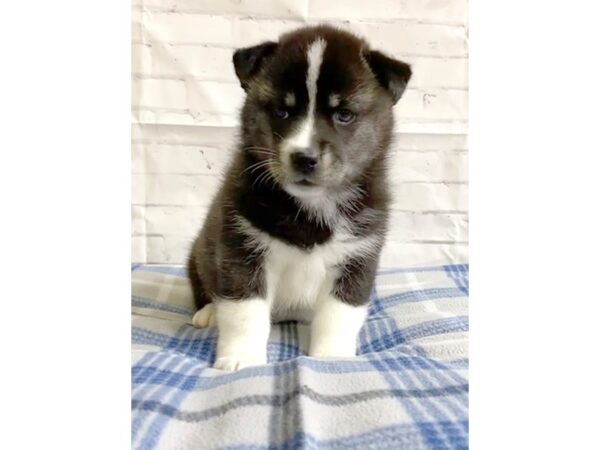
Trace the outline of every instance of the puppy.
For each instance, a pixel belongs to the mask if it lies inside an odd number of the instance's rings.
[[[357,336],[367,314],[367,306],[387,228],[389,196],[386,177],[386,158],[393,131],[392,107],[401,97],[411,76],[410,66],[371,49],[365,41],[349,33],[328,26],[307,27],[284,35],[279,40],[237,50],[233,56],[234,69],[247,96],[241,114],[240,143],[189,257],[188,272],[198,310],[193,319],[194,325],[200,327],[216,324],[218,328],[217,358],[214,367],[227,371],[267,363],[266,350],[271,321],[304,320],[312,322],[309,355],[316,357],[348,357],[356,355]]]

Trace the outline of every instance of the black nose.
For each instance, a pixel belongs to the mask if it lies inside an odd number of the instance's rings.
[[[315,169],[319,160],[315,157],[309,156],[304,153],[300,152],[295,152],[291,154],[291,161],[294,169],[301,173],[305,175],[311,174]]]

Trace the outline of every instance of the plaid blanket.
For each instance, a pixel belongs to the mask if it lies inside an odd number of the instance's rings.
[[[273,326],[268,345],[268,364],[230,373],[210,368],[215,356],[216,329],[196,329],[191,326],[193,303],[183,267],[146,265],[134,265],[132,275],[132,352],[132,447],[138,449],[336,449],[462,449],[468,446],[467,318],[468,265],[456,265],[379,271],[373,292],[368,319],[360,334],[358,357],[342,360],[323,360],[306,357],[308,326],[300,323],[284,323]]]

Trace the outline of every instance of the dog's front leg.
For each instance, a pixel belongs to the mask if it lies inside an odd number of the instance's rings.
[[[223,235],[215,247],[213,258],[204,262],[205,272],[209,274],[207,283],[211,298],[216,325],[218,330],[215,368],[232,371],[251,366],[267,364],[267,344],[271,323],[270,316],[271,302],[268,296],[269,292],[262,253],[252,240],[242,233],[234,226],[225,226],[222,231]],[[208,255],[213,255],[209,245]],[[210,272],[211,266],[215,268]]]
[[[309,355],[316,357],[351,357],[356,355],[356,345],[358,334],[364,322],[366,315],[367,306],[350,306],[334,296],[330,295],[320,301],[311,326],[311,341]]]
[[[377,263],[377,256],[365,259],[348,261],[340,275],[335,281],[331,291],[322,293],[317,304],[311,327],[311,340],[309,354],[315,357],[352,357],[356,355],[357,337],[366,318],[370,292],[374,280]]]
[[[215,303],[218,332],[217,355],[214,367],[219,369],[232,371],[241,369],[245,367],[266,364],[267,360],[267,343],[270,330],[270,308],[268,302],[260,297],[240,300],[219,300]]]

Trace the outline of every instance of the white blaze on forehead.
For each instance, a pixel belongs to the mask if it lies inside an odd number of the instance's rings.
[[[308,95],[308,103],[306,117],[300,126],[297,132],[289,138],[289,149],[298,148],[305,148],[309,147],[313,133],[315,109],[316,109],[317,84],[324,53],[326,47],[326,43],[323,39],[319,38],[308,47],[307,56],[308,67],[307,72],[306,83]]]
[[[307,53],[308,63],[307,77],[306,82],[309,100],[309,117],[313,115],[316,103],[317,87],[317,83],[320,70],[326,45],[326,42],[320,38],[313,42],[310,46]]]

